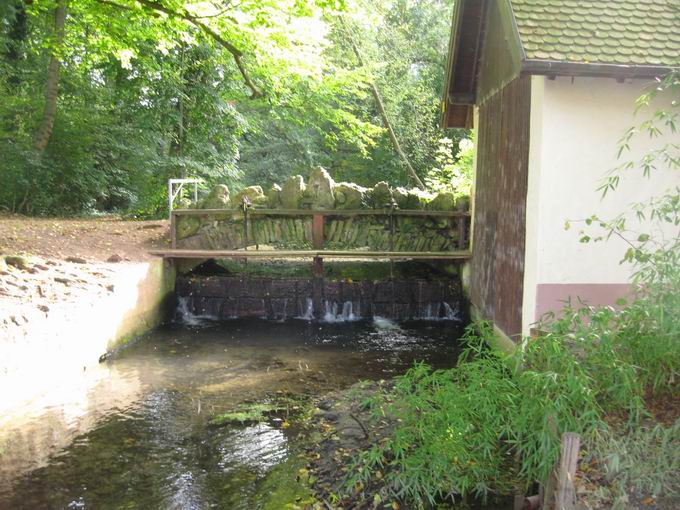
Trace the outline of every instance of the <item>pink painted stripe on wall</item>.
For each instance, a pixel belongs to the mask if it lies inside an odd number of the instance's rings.
[[[616,301],[621,298],[630,298],[632,290],[630,284],[603,284],[578,283],[574,284],[537,284],[535,319],[537,322],[546,312],[557,312],[564,306],[564,302],[571,298],[573,307],[577,305],[579,298],[589,305],[608,305],[615,306]]]

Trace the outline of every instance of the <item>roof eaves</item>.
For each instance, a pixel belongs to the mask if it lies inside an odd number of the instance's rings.
[[[440,117],[440,124],[443,128],[446,123],[446,105],[452,77],[452,71],[454,67],[455,57],[454,53],[458,43],[459,32],[458,28],[460,11],[463,1],[455,1],[452,17],[451,30],[447,62],[446,78],[442,95],[442,103]]]
[[[562,61],[529,59],[523,58],[521,64],[521,74],[555,76],[580,76],[622,78],[654,78],[661,77],[678,68],[666,66],[613,64],[604,63],[568,62]]]

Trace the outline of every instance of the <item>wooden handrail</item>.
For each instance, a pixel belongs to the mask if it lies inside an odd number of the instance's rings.
[[[432,211],[428,210],[372,209],[344,210],[280,209],[264,209],[250,208],[248,211],[249,216],[312,216],[316,215],[327,216],[388,216],[392,215],[396,216],[433,217],[446,217],[450,218],[463,217],[469,217],[470,213],[466,211]],[[176,209],[171,212],[175,215],[191,216],[212,215],[240,215],[244,212],[240,209]]]
[[[381,259],[420,259],[424,260],[451,259],[457,260],[470,258],[470,252],[466,250],[462,251],[432,252],[369,251],[296,250],[203,250],[181,249],[169,249],[165,250],[150,250],[149,254],[166,258],[262,258],[266,259],[281,258],[353,258],[358,259],[362,258]]]

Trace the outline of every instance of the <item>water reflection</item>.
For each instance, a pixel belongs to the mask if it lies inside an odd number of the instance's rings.
[[[210,427],[209,418],[246,402],[261,402],[283,395],[311,396],[349,385],[362,378],[383,378],[402,372],[416,360],[424,360],[439,366],[453,365],[456,357],[456,339],[461,331],[453,324],[413,325],[385,328],[366,322],[321,325],[299,321],[280,322],[240,321],[210,322],[197,325],[174,325],[159,329],[103,365],[55,388],[53,392],[3,417],[0,435],[0,508],[24,509],[43,508],[220,508],[257,509],[267,496],[260,488],[272,469],[286,460],[302,438],[272,421],[245,427]]]

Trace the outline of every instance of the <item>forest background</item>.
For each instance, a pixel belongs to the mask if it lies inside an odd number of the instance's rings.
[[[288,175],[307,175],[313,166],[323,165],[337,181],[352,181],[368,187],[383,179],[393,185],[415,186],[408,165],[430,189],[469,186],[472,149],[464,130],[445,132],[438,127],[453,0],[255,0],[8,0],[0,4],[0,210],[31,215],[75,215],[117,212],[136,217],[162,217],[167,210],[166,179],[178,177],[203,177],[207,186],[225,182],[231,189],[282,182]],[[400,158],[387,128],[372,86],[379,92],[384,108],[409,165]]]

